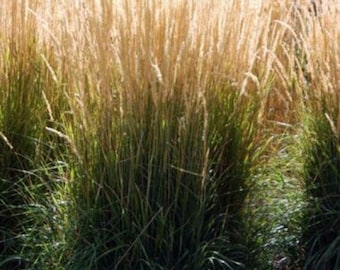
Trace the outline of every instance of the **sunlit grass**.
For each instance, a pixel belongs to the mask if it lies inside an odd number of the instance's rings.
[[[339,30],[336,26],[338,15],[334,4],[318,6],[316,15],[309,3],[294,5],[290,2],[242,1],[74,1],[68,3],[31,0],[0,3],[0,22],[3,30],[0,34],[0,120],[1,222],[0,267],[16,267],[38,269],[248,269],[256,267],[265,269],[278,254],[285,251],[295,265],[302,260],[297,254],[303,243],[297,243],[304,225],[301,221],[301,214],[312,215],[311,220],[329,212],[303,211],[305,195],[318,199],[327,196],[329,189],[314,189],[319,186],[328,186],[329,177],[318,172],[332,170],[336,190],[339,170],[337,160],[339,125]],[[317,245],[306,246],[307,266],[319,261]],[[306,232],[321,236],[311,225]],[[332,206],[339,199],[336,193],[331,199]],[[334,220],[323,227],[333,229]],[[324,169],[323,164],[332,164],[331,169]],[[289,233],[281,230],[282,226],[289,229]],[[249,207],[248,201],[259,208]]]

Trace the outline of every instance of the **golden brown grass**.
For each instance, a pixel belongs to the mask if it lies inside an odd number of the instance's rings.
[[[2,46],[24,46],[26,40],[36,36],[40,46],[45,46],[47,55],[54,55],[56,67],[45,61],[55,80],[67,80],[73,84],[71,96],[82,104],[84,110],[89,100],[105,96],[105,100],[110,100],[117,95],[112,89],[112,82],[119,88],[129,88],[129,98],[138,98],[139,92],[133,90],[148,82],[159,89],[153,93],[155,101],[164,101],[173,94],[175,84],[184,86],[190,76],[190,86],[195,90],[184,91],[189,95],[195,96],[211,82],[219,83],[231,80],[244,95],[254,91],[263,92],[263,103],[268,100],[264,114],[267,118],[287,121],[294,116],[294,100],[299,99],[302,90],[292,88],[303,88],[306,75],[310,77],[313,91],[328,91],[329,85],[328,81],[337,79],[338,30],[335,26],[338,18],[336,3],[331,1],[322,4],[320,15],[316,17],[310,16],[310,0],[293,4],[293,1],[254,1],[239,1],[235,2],[223,1],[202,1],[196,2],[170,1],[140,1],[136,3],[129,1],[117,1],[113,4],[109,1],[79,1],[71,2],[28,1],[2,2],[2,39],[6,41]],[[97,91],[85,93],[84,77]],[[298,57],[296,53],[296,46],[301,47]],[[292,81],[299,86],[292,86]],[[329,84],[336,85],[336,80]],[[49,58],[42,54],[43,59]]]
[[[205,0],[200,1],[122,0],[53,1],[19,0],[0,3],[0,119],[0,140],[8,151],[21,147],[11,140],[13,131],[34,137],[39,142],[46,139],[52,148],[64,144],[53,157],[44,154],[44,147],[34,144],[32,154],[44,156],[49,163],[53,158],[67,159],[68,169],[60,174],[75,184],[74,201],[85,199],[78,208],[101,204],[106,206],[117,199],[122,210],[141,211],[143,218],[132,242],[122,244],[127,246],[118,261],[128,261],[128,252],[137,248],[142,233],[160,229],[155,225],[161,219],[167,220],[171,207],[183,206],[180,212],[184,217],[197,206],[189,200],[194,193],[204,207],[211,171],[220,181],[234,164],[231,160],[239,161],[234,172],[247,176],[255,165],[260,165],[261,142],[273,134],[302,122],[306,113],[319,112],[325,116],[334,134],[340,137],[340,73],[340,30],[337,25],[340,15],[338,1],[316,1],[315,7],[308,1],[259,1],[241,0],[237,1]],[[223,193],[228,185],[223,183],[214,185],[217,194]],[[169,202],[166,214],[154,206],[158,203]],[[191,193],[181,194],[184,185]],[[15,130],[16,123],[26,123]],[[66,218],[67,227],[73,223]],[[129,192],[134,193],[136,197],[130,197]]]

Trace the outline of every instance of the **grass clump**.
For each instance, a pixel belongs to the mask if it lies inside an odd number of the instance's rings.
[[[304,229],[304,234],[306,245],[306,265],[307,269],[337,269],[340,265],[340,259],[338,250],[340,225],[339,220],[339,186],[340,174],[339,143],[338,139],[332,130],[332,126],[326,116],[318,115],[313,118],[310,124],[308,134],[309,138],[305,147],[305,156],[307,157],[305,165],[306,192],[310,203],[310,208],[308,212],[307,222],[308,226]]]
[[[241,210],[253,158],[260,147],[254,141],[257,131],[260,94],[254,91],[257,86],[247,77],[242,85],[242,90],[226,76],[221,78],[220,73],[229,72],[221,54],[228,58],[235,56],[226,54],[229,44],[222,36],[209,34],[220,32],[225,21],[216,22],[213,15],[205,26],[201,25],[205,5],[177,3],[168,10],[167,4],[157,5],[145,2],[129,6],[121,5],[116,25],[104,24],[115,37],[112,55],[105,58],[100,71],[94,73],[92,55],[105,55],[101,48],[94,46],[98,53],[81,58],[79,63],[81,70],[92,70],[83,77],[85,81],[77,80],[74,86],[80,98],[70,100],[75,119],[70,136],[74,140],[79,159],[75,166],[75,179],[73,187],[74,209],[72,213],[79,238],[75,239],[70,267],[78,263],[81,256],[83,267],[94,267],[195,268],[216,267],[241,268],[247,251],[242,246]],[[91,18],[89,27],[97,28],[97,24],[103,23],[97,18]],[[94,45],[107,39],[99,33],[93,40]],[[211,45],[211,38],[219,44],[220,48]],[[229,9],[238,7],[221,6],[232,15]],[[208,7],[210,12],[217,12],[216,8]],[[229,69],[235,73],[241,66]],[[243,31],[250,31],[249,24]],[[260,38],[253,34],[254,39]]]
[[[338,62],[339,56],[339,28],[330,26],[340,17],[334,5],[324,6],[323,11],[328,13],[321,16],[311,25],[309,38],[304,40],[318,49],[313,51],[305,49],[308,62],[307,67],[309,71],[310,77],[305,89],[305,114],[303,143],[304,174],[306,194],[310,205],[308,209],[304,230],[304,241],[306,245],[306,252],[305,269],[338,269],[340,260],[338,249],[339,243],[339,177],[340,164],[339,159],[339,106],[340,102],[338,82],[339,74]]]
[[[233,269],[242,268],[247,255],[242,236],[241,211],[246,192],[253,159],[259,147],[254,142],[257,131],[257,122],[260,106],[258,92],[245,97],[228,78],[221,79],[218,74],[224,70],[225,65],[219,62],[221,50],[211,47],[209,34],[220,29],[213,19],[205,27],[206,31],[196,32],[204,14],[200,11],[206,4],[176,3],[167,14],[167,4],[154,5],[146,2],[126,6],[122,6],[121,17],[117,22],[117,57],[111,62],[120,68],[113,72],[114,80],[108,83],[111,92],[91,92],[99,80],[103,83],[106,77],[90,77],[84,90],[91,95],[81,101],[81,108],[88,108],[91,104],[96,110],[95,114],[82,116],[78,107],[74,107],[75,115],[80,117],[76,122],[84,123],[82,131],[73,126],[76,137],[76,148],[80,156],[73,187],[75,207],[73,214],[79,234],[71,261],[76,264],[80,255],[84,267],[112,268],[177,269],[202,269],[211,267]],[[164,40],[163,32],[168,32],[168,40]],[[214,36],[223,45],[222,37]],[[84,60],[83,65],[89,65],[88,59]],[[171,16],[176,17],[175,23],[170,20]]]
[[[20,3],[11,3],[10,5],[1,7],[2,24],[4,28],[0,37],[2,44],[0,48],[1,59],[0,68],[0,163],[0,231],[1,235],[0,248],[0,268],[7,269],[18,269],[28,267],[29,257],[27,251],[32,247],[24,248],[29,238],[36,240],[34,236],[36,234],[35,225],[40,218],[40,206],[49,209],[51,205],[48,201],[57,183],[61,178],[60,173],[61,156],[66,154],[64,143],[47,133],[46,127],[54,127],[59,124],[60,115],[66,105],[61,97],[60,89],[53,79],[51,72],[52,57],[39,42],[37,35],[37,25],[34,17]],[[25,27],[18,28],[20,25]]]
[[[0,87],[1,105],[1,120],[0,124],[1,132],[1,140],[0,145],[2,153],[0,160],[1,174],[1,229],[2,237],[1,252],[2,256],[13,256],[13,260],[23,260],[27,259],[18,255],[25,237],[23,227],[28,227],[32,225],[32,215],[26,215],[27,205],[37,203],[32,197],[33,193],[38,194],[42,197],[52,191],[55,185],[51,176],[58,173],[58,156],[64,147],[61,143],[49,136],[43,128],[52,125],[46,105],[48,90],[44,84],[45,75],[44,65],[35,51],[36,45],[32,42],[25,51],[27,59],[17,55],[9,54],[6,68],[2,70],[2,83]]]

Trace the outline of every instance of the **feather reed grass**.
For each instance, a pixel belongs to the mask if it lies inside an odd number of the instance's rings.
[[[139,1],[119,0],[56,2],[33,0],[21,0],[0,3],[0,20],[2,28],[0,43],[0,106],[1,188],[1,241],[0,267],[67,269],[242,269],[251,267],[246,236],[245,201],[256,179],[254,171],[265,164],[265,156],[276,149],[271,136],[282,131],[282,126],[296,126],[307,113],[323,111],[332,134],[339,132],[338,57],[337,43],[338,29],[332,26],[337,18],[336,7],[320,6],[327,16],[312,16],[307,7],[298,8],[291,2],[242,1]],[[307,150],[314,139],[306,139]]]
[[[316,19],[311,21],[312,26],[304,41],[309,72],[308,79],[308,85],[304,94],[306,107],[305,139],[302,144],[304,148],[305,166],[304,165],[306,192],[311,206],[307,216],[304,238],[307,248],[305,269],[337,269],[340,265],[340,258],[335,247],[339,245],[339,234],[340,228],[339,217],[339,206],[340,164],[339,156],[340,146],[339,141],[340,121],[340,108],[339,81],[340,75],[339,56],[339,27],[334,24],[339,18],[339,11],[335,9],[335,2],[333,6],[323,7],[324,13]],[[307,51],[307,44],[312,48]]]

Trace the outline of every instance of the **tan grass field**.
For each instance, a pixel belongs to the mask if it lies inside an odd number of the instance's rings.
[[[106,93],[112,80],[130,88],[131,99],[137,92],[133,88],[142,81],[152,83],[161,82],[162,98],[154,96],[155,99],[163,99],[171,93],[175,83],[183,84],[187,77],[194,81],[190,85],[200,84],[202,89],[210,80],[222,82],[226,80],[233,81],[243,95],[253,91],[262,92],[269,83],[273,85],[263,93],[263,101],[268,100],[264,114],[272,119],[273,110],[280,121],[290,121],[286,118],[295,118],[292,114],[294,101],[300,100],[296,95],[302,95],[303,81],[303,73],[308,73],[312,84],[317,84],[313,89],[313,94],[320,95],[320,91],[332,92],[337,96],[335,88],[338,83],[338,51],[339,28],[337,23],[339,16],[339,2],[331,1],[318,5],[320,12],[317,18],[309,15],[311,6],[308,1],[243,1],[141,1],[137,2],[127,1],[88,1],[5,1],[1,3],[2,52],[23,47],[34,37],[48,55],[41,55],[56,80],[61,80],[67,77],[73,82],[83,102],[82,84],[77,75],[90,70],[86,75],[101,95],[110,99],[112,94]],[[297,64],[296,46],[292,43],[299,43],[308,64],[302,67]],[[55,63],[48,63],[49,56],[53,56]],[[292,80],[297,80],[297,86],[291,87]],[[300,17],[296,9],[305,14]],[[113,73],[119,78],[114,80]]]

